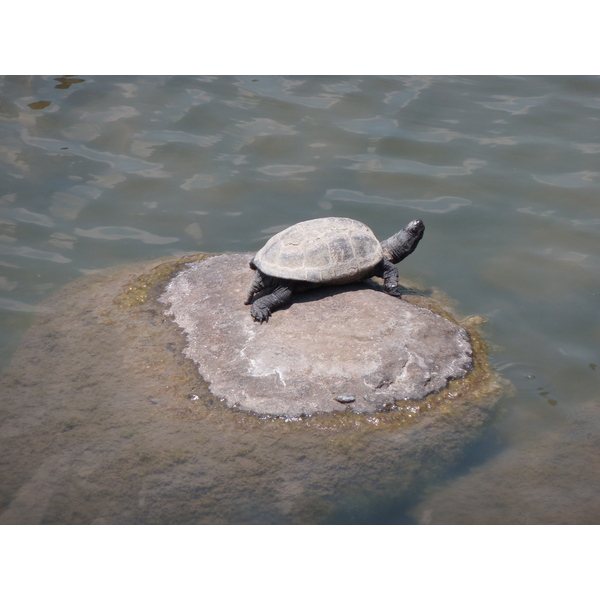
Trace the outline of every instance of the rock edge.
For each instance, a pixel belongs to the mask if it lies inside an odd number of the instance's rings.
[[[446,387],[450,380],[464,377],[472,367],[472,350],[466,329],[428,310],[395,298],[363,284],[318,288],[297,296],[293,304],[277,312],[264,324],[255,323],[243,301],[252,276],[248,263],[253,255],[220,255],[194,263],[173,278],[159,300],[171,306],[165,310],[184,331],[187,337],[186,356],[194,361],[213,394],[231,407],[263,415],[293,417],[348,410],[358,413],[372,413],[389,409],[408,400],[419,400]]]

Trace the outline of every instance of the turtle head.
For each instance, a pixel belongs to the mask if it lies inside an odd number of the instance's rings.
[[[395,264],[401,261],[413,252],[422,238],[424,233],[425,227],[422,220],[416,219],[411,222],[399,232],[381,243],[383,251],[384,258]]]

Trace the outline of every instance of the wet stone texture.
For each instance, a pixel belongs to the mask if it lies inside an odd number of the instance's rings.
[[[323,287],[299,294],[290,306],[274,313],[268,323],[255,323],[243,302],[252,277],[248,263],[253,255],[220,255],[197,263],[176,275],[159,300],[169,305],[167,311],[187,335],[186,356],[196,363],[203,378],[210,383],[210,391],[229,406],[265,415],[295,417],[350,409],[357,413],[375,413],[411,400],[419,400],[446,387],[449,380],[464,377],[472,367],[472,350],[467,333],[462,327],[428,310],[391,296],[364,284]]]

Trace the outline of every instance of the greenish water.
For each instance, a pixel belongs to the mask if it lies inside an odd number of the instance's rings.
[[[409,502],[341,506],[339,522],[470,522],[599,522],[600,449],[595,442],[600,431],[600,327],[598,319],[600,246],[600,77],[73,77],[5,77],[0,80],[0,325],[2,366],[6,368],[40,302],[88,272],[128,263],[201,252],[252,252],[275,232],[297,221],[340,214],[366,222],[382,240],[416,217],[424,219],[427,229],[419,248],[401,267],[401,274],[425,287],[434,285],[456,300],[459,314],[486,316],[484,332],[492,348],[492,364],[513,384],[514,394],[504,400],[502,414],[452,470]],[[10,507],[15,490],[3,497],[4,507]],[[247,515],[246,520],[269,520],[269,515]]]

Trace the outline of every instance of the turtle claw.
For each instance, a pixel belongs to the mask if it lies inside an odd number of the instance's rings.
[[[254,304],[251,309],[251,313],[254,320],[260,323],[267,322],[270,316],[271,316],[271,312],[269,308],[265,307],[259,307]]]
[[[401,290],[398,286],[393,288],[386,288],[386,292],[390,295],[395,297],[400,298],[406,293],[406,290],[402,288]]]

